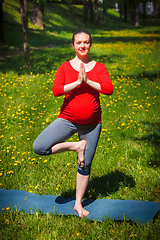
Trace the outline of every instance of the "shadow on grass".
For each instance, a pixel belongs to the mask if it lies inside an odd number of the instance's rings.
[[[160,165],[160,123],[152,124],[154,123],[148,122],[142,122],[142,124],[146,126],[146,132],[147,132],[146,136],[145,136],[141,138],[134,138],[134,141],[144,142],[149,144],[152,145],[153,149],[154,149],[154,153],[150,155],[150,159],[147,159],[148,163],[147,162],[148,166],[153,167],[159,167]]]
[[[34,74],[42,74],[48,72],[54,71],[58,69],[59,64],[64,62],[72,58],[73,52],[69,49],[66,54],[66,51],[64,54],[63,48],[58,47],[54,47],[50,48],[46,47],[48,48],[38,49],[32,50],[30,54],[30,59],[32,67],[28,70],[25,66],[24,54],[22,53],[18,53],[20,54],[16,56],[11,58],[5,59],[2,61],[0,61],[0,70],[3,74],[8,73],[12,71],[19,75],[32,72]]]
[[[135,182],[133,178],[132,177],[125,174],[125,173],[118,170],[116,170],[100,177],[95,177],[90,180],[87,189],[90,191],[86,191],[85,197],[88,198],[89,198],[91,194],[93,200],[98,198],[98,196],[102,196],[104,198],[109,195],[116,192],[120,187],[122,184],[124,187],[128,187],[131,188],[135,186]],[[73,191],[69,191],[67,192],[63,192],[61,196],[66,198],[73,196]]]
[[[145,71],[139,72],[141,71],[137,72],[139,71],[135,72],[134,76],[133,74],[126,74],[126,75],[125,77],[129,79],[134,79],[136,77],[138,81],[141,81],[142,80],[143,82],[144,78],[149,81],[152,82],[156,81],[160,74],[158,70],[154,70],[156,71],[151,71],[143,72]],[[120,68],[117,67],[117,70],[120,71]],[[116,75],[120,77],[122,76],[120,75]]]
[[[116,37],[108,36],[107,38],[107,32],[105,36],[96,37],[98,36],[94,37],[93,36],[93,41],[96,43],[101,43],[99,44],[108,43],[124,42],[128,43],[129,42],[135,43],[135,44],[139,42],[152,41],[160,41],[160,36],[156,36],[152,37],[150,36],[146,37],[148,36],[141,37],[129,36],[125,37],[124,35],[124,37],[118,36],[119,37],[115,36]]]
[[[128,36],[124,37],[111,35],[113,30],[116,31],[125,29],[126,30],[130,29],[130,23],[126,23],[117,16],[112,13],[108,12],[107,23],[100,22],[100,27],[97,29],[88,21],[84,24],[82,20],[83,13],[81,8],[77,6],[72,6],[80,19],[79,23],[76,22],[73,17],[66,5],[49,3],[46,5],[46,9],[44,21],[44,31],[37,29],[28,28],[28,40],[30,49],[37,48],[41,48],[41,50],[35,51],[30,53],[31,63],[32,66],[30,70],[27,70],[25,66],[25,59],[24,54],[22,54],[15,56],[17,52],[17,48],[20,48],[19,51],[23,51],[23,37],[21,24],[16,21],[16,17],[15,19],[10,12],[5,12],[5,16],[4,20],[6,45],[0,48],[0,56],[3,52],[1,59],[4,59],[0,63],[0,70],[4,73],[12,70],[17,74],[22,74],[30,72],[39,73],[49,72],[53,70],[54,65],[61,63],[71,58],[70,51],[63,51],[67,46],[68,50],[71,42],[70,35],[78,28],[87,28],[93,35],[93,42],[102,44],[105,43],[114,43],[118,41],[128,42],[132,42],[136,43],[140,41],[152,41],[156,39],[158,41],[160,40],[160,36],[146,36],[142,37]],[[54,56],[50,56],[53,48],[48,48],[49,45],[53,45],[56,50]],[[5,59],[5,53],[10,55],[11,47],[12,45],[12,58]],[[142,30],[139,26],[138,30],[143,32],[143,27]],[[19,8],[14,7],[17,13]],[[98,60],[103,62],[103,57]],[[100,32],[99,36],[97,36],[97,32]],[[107,32],[109,32],[110,36],[107,36]],[[160,33],[156,30],[155,34]],[[153,25],[157,25],[156,24],[155,20]],[[107,60],[110,62],[110,59]]]
[[[46,48],[38,49],[32,49],[30,53],[31,68],[27,69],[25,66],[24,56],[23,52],[21,52],[16,56],[5,58],[4,59],[0,61],[0,70],[3,74],[8,73],[12,71],[19,75],[32,72],[34,74],[43,74],[47,72],[55,71],[58,69],[59,65],[75,57],[75,53],[70,44],[65,45],[64,43],[62,46],[47,46]],[[91,52],[91,58],[95,60],[95,61],[113,63],[118,60],[121,60],[123,57],[123,55],[119,56],[118,54],[104,55],[97,55],[93,52]]]

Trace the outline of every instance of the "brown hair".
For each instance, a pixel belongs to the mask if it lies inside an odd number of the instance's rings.
[[[75,38],[74,40],[76,34],[83,33],[87,34],[88,35],[89,35],[91,45],[92,43],[92,39],[91,35],[87,30],[83,29],[78,29],[80,30],[76,30],[73,34],[72,39],[72,43],[74,46],[74,42]]]

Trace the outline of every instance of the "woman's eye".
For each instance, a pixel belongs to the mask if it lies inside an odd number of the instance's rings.
[[[85,42],[83,43],[87,45],[91,42],[86,41],[88,42]],[[78,46],[79,45],[83,42],[77,42]]]

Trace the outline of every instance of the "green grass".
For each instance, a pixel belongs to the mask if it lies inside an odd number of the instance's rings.
[[[108,22],[105,24],[101,22],[99,29],[95,29],[90,23],[85,24],[74,21],[67,7],[63,5],[47,4],[44,22],[45,28],[42,32],[29,22],[28,38],[31,50],[30,54],[32,69],[26,70],[23,52],[23,40],[20,22],[19,1],[9,0],[4,2],[5,34],[6,44],[0,47],[1,53],[4,57],[0,62],[0,70],[1,84],[0,88],[1,100],[1,118],[0,137],[1,145],[0,168],[0,187],[7,189],[19,189],[39,194],[50,194],[70,197],[75,195],[76,176],[77,166],[75,153],[70,152],[44,157],[36,156],[32,149],[32,145],[37,135],[50,123],[57,118],[64,97],[54,98],[51,89],[58,66],[63,62],[72,58],[74,54],[70,44],[73,31],[79,27],[87,28],[93,36],[93,45],[91,49],[91,58],[104,63],[107,67],[114,86],[114,94],[110,96],[101,95],[102,117],[102,132],[93,163],[90,181],[84,198],[98,199],[102,198],[144,200],[160,202],[160,153],[159,149],[160,141],[160,100],[159,96],[160,86],[160,28],[153,17],[149,17],[145,25],[135,29],[130,29],[130,23],[124,23],[113,10],[108,10]],[[31,215],[20,212],[8,211],[0,215],[0,238],[5,239],[118,239],[158,239],[160,232],[159,226],[160,222],[159,216],[154,221],[144,225],[138,225],[125,221],[118,222],[109,220],[99,223],[90,221],[72,216],[56,216],[49,214],[45,215],[39,212]],[[82,6],[73,6],[80,19],[82,19]],[[69,140],[73,141],[77,139],[77,134]]]

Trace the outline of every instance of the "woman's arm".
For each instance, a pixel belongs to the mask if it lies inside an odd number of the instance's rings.
[[[65,85],[64,86],[64,93],[67,93],[72,90],[79,86],[81,83],[79,80],[78,78],[78,80],[69,84]]]
[[[64,86],[64,93],[66,93],[74,89],[80,85],[82,84],[80,83],[82,83],[84,79],[83,74],[83,70],[81,66],[80,67],[80,68],[78,76],[78,80],[69,84],[65,85]]]
[[[69,92],[79,86],[84,81],[84,77],[82,72],[82,68],[80,67],[79,73],[78,75],[78,79],[75,81],[68,84],[65,84],[65,70],[63,64],[58,68],[55,80],[53,84],[52,90],[55,97],[64,95],[65,94]]]
[[[84,82],[87,84],[91,87],[100,92],[101,90],[101,85],[98,83],[88,79],[87,77],[87,80]]]
[[[107,69],[105,65],[100,63],[98,63],[97,67],[98,67],[97,71],[98,75],[98,79],[100,79],[98,81],[99,83],[92,81],[88,80],[88,84],[94,88],[101,93],[108,95],[112,95],[114,89]]]
[[[112,95],[113,93],[114,88],[112,83],[107,69],[105,65],[103,64],[101,64],[99,75],[100,79],[101,91],[99,92],[107,95]]]
[[[82,71],[84,82],[90,86],[91,87],[98,91],[101,91],[101,85],[98,83],[87,78],[87,75],[83,64],[82,69]]]

